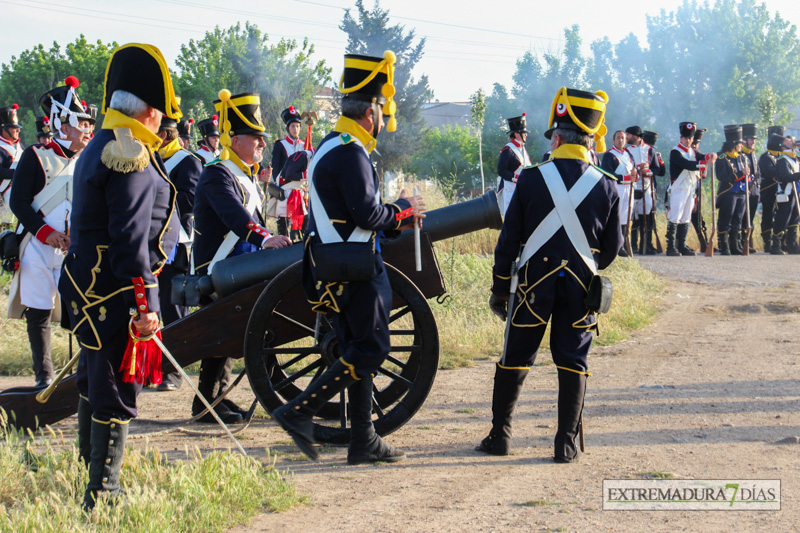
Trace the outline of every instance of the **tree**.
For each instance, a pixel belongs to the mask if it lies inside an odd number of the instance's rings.
[[[446,188],[459,189],[472,189],[478,185],[480,177],[478,148],[475,143],[469,128],[457,126],[453,127],[448,126],[440,130],[435,128],[427,130],[423,135],[420,150],[415,153],[409,165],[409,171],[417,175],[420,179],[429,178],[442,184],[446,182]]]
[[[113,50],[118,46],[116,42],[106,44],[99,40],[95,43],[89,43],[82,33],[73,43],[68,44],[63,51],[58,43],[54,42],[50,48],[46,48],[41,44],[12,57],[10,63],[0,66],[0,105],[20,104],[20,118],[23,128],[23,134],[28,142],[35,138],[34,116],[42,116],[44,112],[39,106],[39,98],[50,89],[62,85],[65,78],[71,75],[76,76],[80,82],[78,93],[83,100],[100,108],[102,103],[105,70]]]
[[[385,50],[391,50],[397,55],[397,61],[394,79],[396,91],[397,115],[397,132],[385,132],[381,134],[380,150],[381,156],[379,163],[381,169],[393,171],[404,168],[411,163],[411,157],[422,145],[422,134],[424,127],[424,121],[421,115],[422,105],[433,98],[433,94],[428,85],[428,79],[425,74],[416,79],[412,76],[412,72],[422,56],[426,41],[423,37],[414,45],[415,34],[413,30],[406,32],[403,25],[390,25],[388,10],[381,9],[377,0],[372,10],[365,9],[363,0],[355,0],[356,18],[347,9],[339,27],[348,36],[347,53],[382,57]]]
[[[485,191],[485,178],[483,164],[482,146],[481,143],[482,132],[485,122],[485,118],[487,107],[486,96],[482,88],[471,95],[470,100],[471,108],[470,123],[477,134],[478,142],[478,150],[481,179],[481,191]]]
[[[319,110],[315,97],[323,87],[331,83],[331,69],[327,67],[324,61],[315,62],[310,58],[315,49],[306,38],[300,45],[294,40],[282,39],[275,44],[270,44],[268,35],[264,33],[254,24],[246,23],[243,29],[240,23],[224,30],[217,27],[202,39],[183,45],[176,61],[181,73],[176,78],[176,91],[181,97],[181,106],[184,112],[191,110],[199,115],[196,119],[201,120],[214,113],[213,102],[218,99],[220,89],[227,88],[233,95],[244,92],[258,92],[261,98],[261,113],[267,130],[276,138],[281,138],[285,133],[285,128],[280,116],[281,111],[292,104],[301,111]]]

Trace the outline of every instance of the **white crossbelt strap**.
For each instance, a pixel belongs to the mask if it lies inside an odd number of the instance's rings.
[[[174,170],[174,168],[190,154],[187,150],[181,149],[172,156],[166,161],[165,160],[164,165],[168,175]]]
[[[255,183],[240,170],[236,164],[229,160],[226,160],[221,163],[232,172],[235,177],[249,194],[249,198],[246,207],[247,211],[252,215],[259,209],[260,199]],[[229,231],[209,264],[208,269],[209,274],[211,273],[215,264],[228,256],[235,247],[239,239],[238,235],[233,231]]]
[[[553,199],[556,206],[542,221],[527,240],[517,264],[515,272],[519,271],[522,267],[563,225],[557,209],[558,205],[555,197]],[[594,167],[590,165],[586,171],[567,193],[567,197],[572,205],[579,205],[602,177],[604,175]],[[550,161],[537,167],[544,177],[546,182],[554,176],[563,185],[560,175],[557,170],[554,162]],[[512,279],[511,293],[515,292],[517,276],[515,274]],[[595,264],[592,258],[591,263]]]
[[[313,156],[309,165],[307,173],[309,177],[309,197],[310,209],[313,214],[318,234],[323,243],[343,242],[342,238],[335,229],[315,188],[314,171],[317,163],[331,150],[344,144],[340,136],[328,140]],[[356,227],[347,240],[349,242],[367,242],[374,232]],[[359,140],[354,138],[355,142],[366,152],[363,145]],[[376,201],[380,203],[380,193],[376,191]]]
[[[597,269],[586,235],[575,211],[576,206],[566,188],[560,175],[554,165],[542,171],[545,181],[555,205],[555,211],[560,219],[569,239],[591,272],[596,275]],[[577,187],[580,182],[592,183],[587,192],[602,178],[602,174],[593,167],[589,167],[573,188]]]
[[[61,168],[58,175],[47,184],[35,197],[31,205],[33,210],[37,212],[41,211],[45,217],[58,205],[65,200],[72,201],[71,195],[72,176],[76,160],[70,160],[68,164]],[[21,233],[24,229],[20,223],[16,233]],[[65,173],[68,169],[71,171]]]

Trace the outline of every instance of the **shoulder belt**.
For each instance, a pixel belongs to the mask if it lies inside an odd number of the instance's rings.
[[[188,156],[193,155],[185,149],[181,149],[166,161],[165,160],[164,164],[167,174],[171,174],[172,170],[181,162]]]

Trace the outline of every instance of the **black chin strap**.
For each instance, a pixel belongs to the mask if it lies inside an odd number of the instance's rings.
[[[379,131],[379,125],[382,114],[381,105],[374,101],[371,104],[371,108],[373,112],[373,126],[372,137],[377,138]]]

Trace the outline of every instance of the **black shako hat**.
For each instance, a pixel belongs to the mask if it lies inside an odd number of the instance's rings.
[[[597,151],[602,152],[606,151],[604,136],[607,130],[605,123],[605,114],[608,97],[604,91],[598,91],[594,93],[563,87],[558,90],[552,103],[549,121],[549,129],[543,134],[547,139],[551,139],[553,131],[557,129],[568,129],[594,136]]]
[[[743,142],[742,137],[742,127],[739,125],[724,125],[724,133],[726,142],[734,145]]]
[[[680,136],[688,138],[693,140],[697,125],[697,124],[693,122],[679,122],[679,128]]]
[[[639,126],[635,125],[627,128],[626,128],[625,132],[627,133],[641,138],[643,136],[643,132],[641,128]]]
[[[16,104],[12,104],[12,105],[0,108],[0,127],[11,128],[21,128],[18,122],[17,113],[19,106]]]
[[[36,132],[37,137],[44,137],[48,136],[52,137],[53,133],[50,127],[50,122],[49,117],[36,117],[35,121],[36,125],[37,133]]]
[[[39,104],[44,113],[49,119],[52,131],[60,131],[61,125],[65,123],[77,128],[79,120],[87,120],[94,124],[95,120],[91,114],[88,105],[78,97],[77,90],[80,81],[74,76],[68,76],[64,81],[65,86],[55,87],[40,97]]]
[[[779,126],[772,126],[768,127],[767,131],[767,135],[768,139],[770,138],[772,134],[776,134],[781,136],[782,137],[786,136],[785,135],[785,130],[786,130],[785,126],[781,126],[777,125]]]
[[[756,139],[758,138],[757,129],[757,124],[748,123],[748,124],[741,124],[743,140],[744,139],[752,138]]]
[[[182,115],[175,95],[169,70],[163,55],[157,47],[148,44],[130,43],[117,48],[113,53],[106,68],[104,96],[102,110],[104,114],[110,104],[113,93],[119,89],[133,94],[168,117],[177,120]]]
[[[191,119],[185,120],[180,120],[177,125],[178,135],[183,138],[192,138],[192,132],[194,124],[194,120],[190,118]]]
[[[344,59],[344,67],[339,86],[339,91],[343,97],[368,102],[375,102],[383,106],[383,114],[389,117],[386,123],[386,131],[391,132],[396,131],[396,111],[394,78],[395,64],[397,60],[394,52],[387,50],[382,57],[376,57],[353,54],[345,54]]]
[[[172,118],[170,118],[163,114],[160,125],[160,129],[174,128],[177,129],[178,121]]]
[[[694,135],[693,138],[693,142],[696,143],[702,140],[704,134],[709,130],[706,128],[695,127]]]
[[[655,146],[658,138],[658,133],[650,131],[643,131],[641,136],[644,143],[651,146]]]
[[[779,133],[771,133],[768,138],[767,146],[767,150],[776,151],[782,151],[784,147],[782,147],[785,136],[783,132]],[[782,127],[775,127],[778,128],[785,129]]]
[[[522,113],[522,116],[514,117],[506,119],[508,124],[509,133],[520,133],[518,134],[528,133],[526,121],[526,113]]]
[[[219,118],[216,114],[211,117],[203,120],[198,123],[197,126],[199,130],[202,137],[216,136],[220,136],[219,125]]]
[[[291,123],[297,122],[300,123],[301,119],[301,113],[292,106],[290,106],[281,112],[281,118],[287,128]]]

